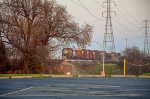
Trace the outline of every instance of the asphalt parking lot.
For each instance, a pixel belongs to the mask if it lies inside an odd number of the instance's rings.
[[[150,79],[146,78],[22,78],[20,79],[0,79],[0,99],[117,99],[150,99]]]

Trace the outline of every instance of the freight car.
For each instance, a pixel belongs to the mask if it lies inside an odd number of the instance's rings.
[[[80,59],[84,58],[83,50],[81,49],[77,49],[75,50],[75,54],[74,58],[76,59]]]
[[[105,61],[108,62],[106,61],[110,62],[115,61],[118,59],[118,53],[107,53],[102,51],[94,50],[83,49],[79,48],[74,50],[71,48],[63,48],[62,53],[63,60],[64,59],[68,59],[83,60],[95,60],[102,61],[103,55],[104,52],[105,56]]]
[[[93,53],[93,55],[92,59],[95,60],[100,60],[100,51],[96,50],[93,50],[92,55]]]

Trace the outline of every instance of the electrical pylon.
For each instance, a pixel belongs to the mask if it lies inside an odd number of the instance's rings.
[[[104,36],[103,46],[105,51],[115,52],[115,46],[113,33],[112,22],[111,13],[114,12],[116,16],[116,14],[114,10],[113,12],[111,9],[111,3],[114,3],[115,5],[115,2],[113,2],[110,0],[105,0],[107,1],[103,2],[103,5],[105,2],[106,6],[106,9],[107,7],[106,11],[105,11],[102,13],[103,17],[106,17],[105,31]],[[106,13],[106,16],[104,16],[104,13]]]
[[[150,27],[147,26],[150,24],[150,21],[146,20],[144,20],[143,23],[144,27],[143,27],[145,31],[144,36],[144,52],[145,56],[150,56],[150,39],[149,41],[150,37],[148,36],[150,36],[148,32],[148,28],[150,28]]]

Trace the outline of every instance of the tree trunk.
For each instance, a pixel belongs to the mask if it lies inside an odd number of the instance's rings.
[[[23,69],[23,73],[28,74],[26,73],[30,73],[30,67],[29,69],[30,65],[30,54],[29,53],[25,53],[24,56],[24,62]]]

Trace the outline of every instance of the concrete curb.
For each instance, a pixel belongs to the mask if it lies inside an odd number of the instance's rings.
[[[106,76],[98,75],[78,75],[78,77],[104,77]]]
[[[105,78],[105,76],[99,75],[40,75],[36,76],[16,76],[4,77],[0,77],[0,79],[8,79],[21,78],[52,78],[50,77],[55,78],[68,78],[77,77],[81,78],[84,77],[82,78],[87,77],[94,77]],[[150,76],[140,76],[130,75],[126,75],[125,78],[150,78]],[[124,75],[112,75],[109,77],[116,78],[124,78]]]
[[[130,75],[126,75],[125,77],[128,78],[150,78],[150,76],[140,76]],[[119,77],[122,78],[124,77],[124,76],[125,75],[111,75],[111,77],[116,78],[118,77],[119,79]]]
[[[111,77],[126,77],[137,78],[139,76],[131,75],[125,75],[127,76],[121,75],[111,75]]]

